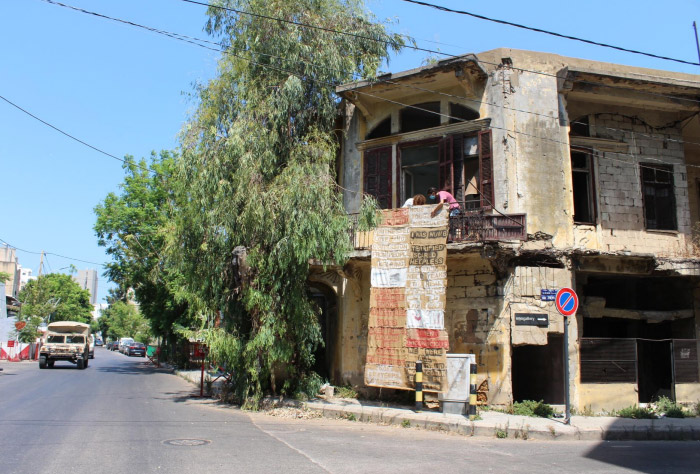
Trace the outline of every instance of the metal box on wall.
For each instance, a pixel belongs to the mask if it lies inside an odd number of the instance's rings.
[[[464,415],[467,411],[467,403],[469,399],[470,391],[470,368],[471,364],[476,364],[475,354],[447,354],[447,381],[448,391],[439,394],[438,398],[442,405],[442,413],[459,414]]]

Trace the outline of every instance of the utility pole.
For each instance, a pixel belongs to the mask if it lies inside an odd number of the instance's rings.
[[[40,264],[38,270],[38,277],[42,276],[41,275],[43,263],[44,252],[42,249],[40,257]]]
[[[696,23],[697,22],[693,21],[693,28],[695,33],[697,52],[698,50],[698,57],[700,61],[700,43],[698,40],[698,35]]]

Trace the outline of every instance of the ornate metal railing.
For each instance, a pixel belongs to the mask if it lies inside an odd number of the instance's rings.
[[[527,240],[526,225],[526,214],[511,214],[507,215],[493,214],[486,214],[480,211],[470,211],[449,218],[449,242],[481,242],[490,241]],[[362,231],[358,229],[358,214],[350,214],[349,218],[351,222],[350,236],[355,249],[359,250],[371,248],[373,237],[372,231]]]

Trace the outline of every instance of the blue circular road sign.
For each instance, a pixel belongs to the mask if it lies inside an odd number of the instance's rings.
[[[563,288],[558,291],[555,300],[556,307],[560,314],[565,316],[569,316],[573,314],[577,311],[579,303],[578,298],[576,294],[572,289],[568,288]]]

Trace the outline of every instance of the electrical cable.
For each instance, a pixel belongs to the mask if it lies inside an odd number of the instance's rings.
[[[229,47],[225,49],[218,43],[203,39],[166,31],[124,20],[104,15],[94,12],[75,7],[51,0],[41,0],[45,2],[64,7],[101,18],[123,23],[163,35],[214,51],[227,53],[229,49],[237,49]],[[375,83],[385,83],[455,98],[464,101],[464,97],[407,84],[403,84],[389,79],[383,79],[377,78],[372,80]],[[468,99],[474,102],[504,108],[502,109],[517,111],[554,119],[559,118],[549,115],[510,107],[500,104],[491,103],[484,101]],[[308,61],[300,60],[298,62],[313,67],[323,68],[333,72],[337,72],[337,70],[326,66],[318,65]],[[681,97],[671,96],[655,93],[650,94],[676,100],[687,100],[700,103],[700,100],[689,99]],[[261,53],[253,50],[244,50],[259,55],[282,60],[286,60],[286,58],[265,53]],[[199,43],[205,43],[216,45],[216,49]],[[594,83],[583,81],[575,81],[598,85],[604,84]],[[335,30],[330,30],[339,33],[343,32]],[[488,64],[496,64],[482,61]],[[555,74],[550,76],[557,77]]]
[[[458,10],[417,0],[401,0],[405,2],[424,6],[446,12],[464,15],[479,19],[540,33],[593,45],[645,56],[689,65],[700,66],[700,63],[645,52],[594,41],[541,29],[503,20],[496,19],[465,11]]]
[[[291,20],[259,14],[217,5],[211,5],[201,2],[193,0],[178,0],[188,3],[229,11],[240,14],[247,15],[268,20],[297,25],[302,27],[316,29],[320,30],[383,43],[387,45],[393,45],[392,41],[379,39],[319,26],[298,22]],[[453,58],[459,57],[459,55],[455,55],[436,50],[423,48],[409,44],[405,46],[406,48],[430,53]],[[659,78],[659,76],[653,76],[640,73],[634,73],[636,75],[653,78]],[[498,67],[500,63],[495,63],[484,61],[480,62]],[[397,35],[413,41],[412,36],[401,34]],[[526,72],[538,73],[540,72],[525,69],[513,68]],[[700,63],[689,63],[693,65],[700,65]],[[693,83],[700,83],[696,81],[685,81]],[[541,73],[547,75],[557,76],[551,74]]]
[[[118,157],[110,153],[104,151],[86,142],[75,137],[33,114],[1,95],[0,98],[12,106],[47,126],[77,142],[100,153],[128,165],[128,161]],[[142,167],[139,163],[133,162],[134,165],[147,171],[151,170]]]
[[[267,64],[263,64],[246,57],[232,53],[228,50],[224,50],[211,48],[193,41],[186,41],[192,44],[209,49],[226,53],[240,59],[261,67],[275,70],[289,75],[293,75],[302,79],[306,79],[332,87],[337,87],[337,85],[330,82],[310,78],[291,71],[286,70]],[[65,7],[107,19],[123,22],[133,26],[140,27],[159,34],[165,34],[170,37],[175,39],[182,40],[183,35],[168,32],[130,22],[109,17],[73,7],[51,0],[41,0],[49,3]],[[414,106],[376,96],[362,91],[355,91],[356,93],[364,95],[401,106],[433,114],[460,121],[465,122],[466,120],[460,118]],[[538,139],[563,144],[569,146],[569,142],[564,142],[546,137],[542,137],[501,127],[491,126],[491,128],[499,129],[505,131],[528,136]],[[301,24],[287,20],[283,20],[256,14],[250,14],[254,16],[259,16],[266,19],[283,21],[310,27],[315,27],[311,25]],[[215,44],[209,41],[190,37],[185,37],[194,40]],[[190,3],[204,5],[202,3],[190,0],[181,0]],[[240,13],[248,13],[242,11],[220,7],[216,8],[222,8]],[[282,58],[267,54],[252,52],[253,53],[271,57]],[[317,27],[318,28],[343,34],[343,32]],[[530,111],[517,110],[526,113],[535,113]],[[624,132],[631,132],[627,130],[617,129]],[[700,166],[687,164],[686,166],[691,166],[700,167]],[[595,151],[595,148],[589,148],[590,151]],[[557,77],[554,75],[543,73],[543,74]],[[439,91],[430,91],[436,93],[441,93]],[[577,147],[585,149],[587,147]],[[313,63],[304,63],[309,64],[313,65]],[[497,104],[489,104],[494,106]]]
[[[66,256],[51,252],[43,252],[45,256],[46,255],[52,255],[69,260],[78,261],[78,262],[87,263],[103,267],[108,267],[108,264],[94,262],[80,259]],[[13,245],[0,237],[0,241],[10,247],[23,252],[31,254],[40,255],[42,252],[36,252],[20,248]]]

